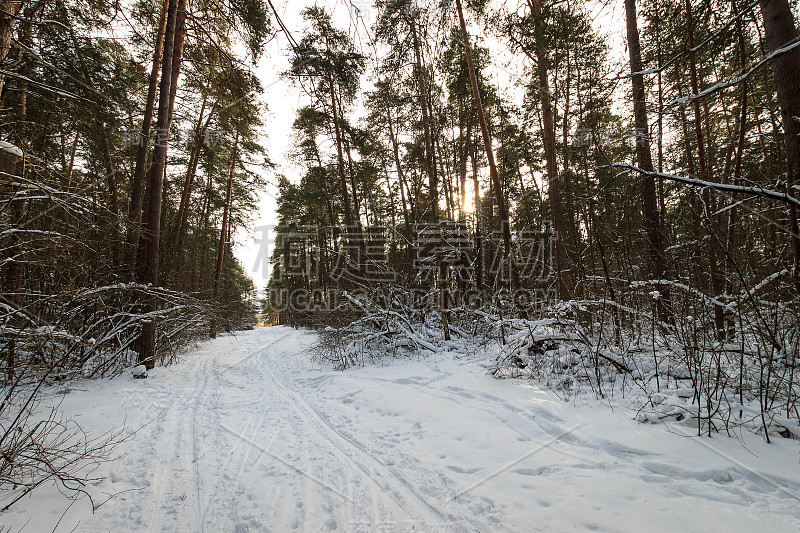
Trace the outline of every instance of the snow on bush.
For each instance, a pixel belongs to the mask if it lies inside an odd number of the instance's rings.
[[[488,362],[487,370],[498,378],[521,378],[538,380],[568,400],[587,395],[616,400],[633,409],[640,422],[657,422],[669,419],[686,425],[697,433],[728,432],[737,427],[749,428],[769,439],[771,435],[800,438],[798,334],[800,323],[796,302],[758,298],[758,291],[773,279],[737,299],[718,300],[680,283],[662,281],[633,283],[615,299],[575,300],[553,304],[523,317],[509,310],[510,304],[499,298],[479,309],[459,308],[447,310],[450,339],[445,341],[440,313],[429,307],[427,311],[396,304],[400,299],[363,293],[346,296],[350,306],[339,311],[342,325],[321,327],[314,349],[316,359],[341,370],[391,358],[420,356],[443,351],[482,355]],[[722,341],[714,328],[714,308],[723,308],[728,328]],[[671,311],[665,314],[661,303],[669,294]]]

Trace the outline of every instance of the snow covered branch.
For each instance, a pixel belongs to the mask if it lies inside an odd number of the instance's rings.
[[[646,171],[633,165],[621,163],[614,163],[609,166],[615,168],[626,169],[646,176],[655,177],[696,187],[713,189],[718,191],[739,194],[748,194],[783,202],[794,208],[800,208],[800,200],[782,192],[760,187],[745,186],[712,182],[681,176],[671,174],[652,171]]]
[[[665,105],[666,110],[676,105],[690,103],[695,100],[700,99],[730,87],[737,85],[749,77],[767,63],[777,57],[786,53],[800,45],[800,40],[772,52],[766,56],[753,66],[745,73],[728,81],[720,82],[702,91],[698,94],[692,94],[677,98]]]

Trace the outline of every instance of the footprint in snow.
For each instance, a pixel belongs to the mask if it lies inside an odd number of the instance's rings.
[[[466,474],[473,474],[481,469],[478,467],[465,468],[457,465],[448,465],[447,468],[452,471],[457,473]]]

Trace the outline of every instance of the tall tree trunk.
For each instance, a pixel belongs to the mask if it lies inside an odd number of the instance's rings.
[[[178,278],[178,286],[182,286],[184,252],[183,247],[186,231],[193,184],[199,162],[205,136],[216,108],[216,104],[213,105],[207,117],[203,117],[208,97],[204,96],[194,133],[195,137],[192,145],[178,211],[171,241],[176,255],[175,265]]]
[[[435,223],[439,221],[439,205],[438,180],[430,122],[430,116],[428,105],[427,83],[420,50],[420,44],[415,17],[418,13],[414,13],[410,19],[415,61],[415,71],[419,93],[418,97],[422,115],[426,162],[426,170],[429,182],[430,200],[430,210],[429,219]],[[444,339],[449,341],[450,335],[446,309],[446,265],[441,261],[441,257],[437,257],[438,278],[439,286],[439,303]]]
[[[382,170],[385,178],[386,186],[386,192],[388,197],[390,221],[391,235],[390,252],[394,255],[397,250],[397,214],[396,197],[391,182],[389,169],[385,159],[382,159]],[[379,225],[378,215],[376,213],[376,226]]]
[[[636,0],[625,0],[627,35],[633,94],[634,123],[636,134],[636,154],[638,167],[647,172],[654,172],[651,149],[645,92],[642,60],[636,9]],[[664,252],[664,241],[655,182],[651,175],[640,175],[641,208],[650,261],[650,274],[653,280],[662,280],[666,271]],[[665,305],[659,305],[660,314],[664,319],[668,312]],[[661,155],[661,144],[659,140],[659,155]],[[666,295],[668,291],[662,290]]]
[[[330,234],[334,252],[338,252],[338,244],[334,230],[337,224],[330,193],[326,175],[324,172],[321,181],[326,202],[326,210],[328,217],[330,228]],[[314,153],[316,159],[317,165],[320,169],[324,168],[318,149],[315,148]]]
[[[552,103],[544,38],[540,23],[533,29],[535,45],[535,60],[540,96],[540,101],[542,120],[542,131],[548,182],[548,196],[550,202],[554,237],[555,259],[558,278],[558,291],[560,299],[571,299],[573,294],[571,270],[563,240],[565,229],[564,225],[562,192],[559,186],[555,139],[555,126]],[[535,18],[540,18],[542,10],[541,0],[527,0],[528,5]]]
[[[475,248],[476,260],[475,258],[476,272],[475,279],[478,290],[482,292],[485,288],[484,274],[485,270],[483,239],[483,233],[482,204],[480,196],[480,186],[478,176],[478,170],[476,150],[470,150],[469,153],[471,161],[472,171],[473,191],[473,195],[475,222]]]
[[[192,291],[204,291],[205,285],[206,277],[202,267],[207,264],[207,253],[208,247],[206,242],[209,235],[210,203],[213,190],[212,185],[213,181],[211,173],[208,173],[204,190],[204,195],[199,219],[202,224],[202,228],[200,232],[202,245],[192,247],[193,253],[193,262],[194,266],[193,273],[194,281],[191,285]],[[202,256],[198,251],[202,249]]]
[[[171,43],[168,42],[164,44],[171,47],[171,51],[170,77],[167,108],[167,115],[166,122],[168,126],[166,131],[156,130],[156,144],[163,145],[165,152],[164,156],[166,162],[166,152],[168,148],[168,141],[177,93],[178,81],[180,74],[185,33],[185,27],[187,0],[178,0],[177,4],[173,38]],[[165,162],[163,166],[162,185],[162,200],[166,191],[166,176],[167,170]],[[164,220],[167,206],[162,202],[160,220]],[[154,162],[150,169],[152,171],[155,161],[156,150],[160,147],[156,146],[154,150]],[[144,254],[144,240],[140,246],[140,252]],[[159,234],[158,243],[159,248],[161,239]],[[161,99],[158,104],[161,106]]]
[[[735,184],[740,184],[746,139],[748,104],[748,81],[745,77],[741,84],[741,98],[737,147],[735,151],[733,176],[731,182]],[[726,243],[729,251],[737,251],[740,240],[736,230],[738,223],[738,215],[737,206],[735,203],[729,210]],[[741,75],[745,74],[747,70],[747,57],[746,36],[741,22],[737,22],[738,43],[740,57]],[[733,294],[734,288],[730,260],[726,264],[726,285],[725,294]],[[727,318],[726,337],[729,341],[735,338],[735,318],[729,315]],[[732,0],[732,6],[735,10],[735,2]]]
[[[144,114],[140,133],[134,172],[131,182],[129,214],[128,216],[130,225],[128,237],[128,262],[132,265],[135,261],[140,238],[143,200],[152,122],[158,85],[160,64],[165,37],[169,0],[163,0],[159,20],[159,26],[157,31],[153,57],[153,64],[151,70]]]
[[[68,166],[65,172],[67,186],[67,190],[71,189],[72,183],[72,178],[74,171],[74,167],[75,159],[77,151],[78,144],[80,137],[80,131],[77,131],[74,138],[70,152],[70,157]]]
[[[508,211],[499,178],[492,148],[492,142],[484,114],[469,38],[462,9],[461,0],[457,0],[456,4],[458,12],[462,38],[464,44],[476,114],[482,134],[484,147],[490,171],[490,177],[495,194],[495,198],[498,208],[498,215],[502,228],[504,248],[504,253],[511,277],[512,288],[518,289],[519,285],[514,264]]]
[[[116,220],[119,213],[118,202],[117,179],[117,174],[115,170],[106,128],[99,116],[96,120],[96,127],[98,131],[100,142],[100,148],[103,154],[104,169],[106,173],[106,178],[108,190],[108,208]]]
[[[199,153],[200,147],[198,147],[190,166],[187,170],[185,199],[185,204],[177,222],[177,241],[175,248],[177,254],[176,265],[178,272],[178,287],[182,286],[184,278],[183,262],[185,258],[185,241],[188,224],[193,183],[197,173],[197,168],[199,160]]]
[[[232,153],[226,191],[226,198],[223,213],[215,272],[214,279],[213,294],[215,301],[219,298],[219,288],[222,275],[223,265],[226,247],[226,242],[228,239],[228,229],[230,213],[232,190],[232,186],[235,170],[239,136],[237,132]],[[212,318],[210,329],[210,334],[211,338],[216,338],[216,321]]]
[[[28,53],[20,48],[18,52],[18,57],[22,64],[20,70],[21,78],[16,83],[18,93],[15,112],[14,125],[14,131],[16,138],[16,143],[27,153],[31,148],[28,136],[27,109],[28,84],[27,79],[30,71],[29,67],[30,59],[25,57]],[[32,28],[31,18],[33,13],[31,7],[27,7],[23,9],[23,14],[26,21],[19,30],[19,40],[26,48],[31,44]]]
[[[183,50],[185,38],[185,26],[186,18],[187,0],[179,0],[176,15],[176,29],[173,46],[171,71],[172,71],[170,87],[169,110],[168,120],[171,124],[176,98],[179,78],[181,69]]]
[[[337,155],[337,163],[341,192],[343,201],[346,232],[352,232],[354,223],[353,216],[351,209],[347,183],[342,145],[342,136],[339,123],[339,114],[335,89],[332,72],[327,73],[332,108]]]
[[[158,116],[155,130],[157,138],[153,153],[153,162],[148,175],[145,209],[145,230],[143,234],[144,242],[140,282],[154,285],[158,284],[159,246],[163,177],[166,167],[167,147],[170,129],[170,89],[173,76],[172,65],[175,37],[180,29],[176,27],[178,4],[178,0],[169,0],[168,15],[165,29],[159,97]],[[139,346],[139,362],[149,368],[153,368],[155,361],[155,324],[152,320],[144,321]],[[147,298],[145,312],[153,312],[157,306],[153,298]]]
[[[446,210],[445,214],[445,218],[449,220],[454,220],[454,203],[453,194],[452,173],[447,158],[443,157],[439,157],[435,160],[438,164],[437,175],[441,177],[437,178],[437,182],[441,179],[443,184],[443,191],[445,195]],[[434,143],[435,153],[440,154],[444,153],[441,147],[438,136],[434,136]]]
[[[419,91],[418,97],[422,115],[426,162],[426,170],[429,182],[430,196],[430,219],[434,222],[438,221],[438,179],[435,166],[435,158],[431,132],[427,93],[427,83],[421,55],[420,44],[415,17],[414,13],[410,20],[415,59],[415,63],[414,67]]]
[[[775,58],[772,63],[773,73],[778,99],[781,109],[787,155],[787,172],[786,195],[795,196],[794,186],[800,179],[800,121],[796,118],[800,116],[800,48],[795,48]],[[760,4],[764,27],[764,36],[767,48],[773,52],[795,42],[797,35],[792,12],[788,0],[761,0]],[[790,210],[790,236],[794,257],[794,271],[795,281],[800,291],[800,235],[798,231],[798,216],[797,211],[793,206]]]
[[[565,50],[566,67],[567,66],[565,74],[566,78],[562,85],[565,85],[563,90],[565,94],[563,106],[562,129],[562,167],[564,172],[568,172],[570,163],[569,157],[570,153],[569,146],[569,137],[570,125],[569,121],[570,111],[570,99],[571,93],[570,89],[572,78],[571,73],[572,71],[570,62],[569,47]]]
[[[5,70],[5,62],[9,56],[14,27],[16,18],[20,13],[22,3],[21,0],[2,0],[0,3],[0,69]],[[0,94],[2,94],[5,81],[5,75],[0,74]]]
[[[353,215],[356,228],[359,233],[362,233],[361,213],[355,174],[349,141],[345,138],[343,142],[344,147],[347,158],[348,172],[350,179],[350,184],[352,189],[353,207]]]
[[[466,221],[466,190],[467,168],[467,142],[471,137],[472,115],[470,112],[465,131],[462,125],[464,121],[464,96],[459,99],[459,132],[458,151],[457,155],[458,159],[459,189],[460,196],[459,201],[459,221]]]
[[[711,181],[710,168],[710,163],[707,157],[703,128],[703,117],[700,99],[693,100],[695,136],[697,144],[698,158],[698,168],[701,180]],[[685,0],[687,30],[688,34],[689,60],[691,90],[694,95],[699,95],[699,82],[696,61],[696,54],[694,50],[694,20],[691,0]],[[705,247],[709,264],[709,272],[711,280],[711,289],[716,297],[720,296],[724,289],[719,270],[717,249],[715,243],[710,243]],[[719,305],[714,305],[715,329],[718,340],[722,340],[725,334],[724,329],[724,308]],[[714,211],[712,198],[709,189],[705,188],[702,193],[702,198],[705,210],[712,216]],[[715,232],[713,219],[708,220],[710,232]]]
[[[9,257],[3,278],[0,282],[0,303],[14,307],[19,305],[18,295],[23,279],[23,264],[15,258],[24,256],[19,232],[12,232],[4,244],[4,252]],[[10,184],[8,193],[11,197],[9,214],[3,214],[11,224],[18,226],[22,223],[24,214],[23,199],[20,188]],[[0,171],[6,175],[15,176],[25,169],[24,159],[5,151],[0,154]],[[13,383],[15,370],[15,362],[16,334],[12,333],[4,338],[6,356],[6,384]]]
[[[199,162],[199,158],[203,143],[202,136],[205,129],[203,121],[203,115],[206,102],[204,97],[201,109],[195,129],[193,143],[191,149],[186,172],[182,189],[178,212],[176,216],[176,221],[171,240],[173,248],[176,248],[176,254],[180,257],[180,252],[178,249],[185,226],[185,222],[188,217],[188,211],[193,182]]]
[[[657,148],[658,154],[658,172],[662,174],[664,161],[663,142],[664,134],[663,130],[664,100],[664,95],[662,79],[662,70],[663,66],[661,37],[660,33],[657,33],[657,56],[658,66],[657,80],[658,102],[658,144]],[[658,200],[660,220],[660,224],[662,231],[662,238],[665,225],[666,210],[665,207],[664,182],[662,177],[658,178]]]
[[[15,131],[17,135],[17,143],[22,147],[23,155],[22,160],[6,151],[0,154],[0,170],[12,176],[25,173],[25,158],[30,148],[27,125],[27,100],[28,84],[24,78],[17,81],[18,96],[15,112]],[[23,284],[23,263],[16,257],[24,257],[21,239],[17,231],[9,235],[7,251],[11,257],[5,270],[0,301],[5,305],[10,305],[16,308],[21,304],[19,294]],[[21,188],[11,191],[10,200],[10,222],[18,227],[22,224],[29,201]],[[16,334],[5,338],[6,364],[6,383],[11,384],[15,378],[16,356]],[[25,8],[24,13],[27,20],[20,30],[20,41],[28,46],[31,40],[32,25],[30,21],[32,14],[31,8]],[[24,59],[21,73],[26,79],[28,75],[28,61]]]
[[[398,143],[394,132],[392,119],[390,109],[386,109],[390,141],[391,141],[394,161],[396,166],[404,218],[404,225],[406,233],[406,238],[411,239],[411,232],[405,192],[405,180],[399,155]]]

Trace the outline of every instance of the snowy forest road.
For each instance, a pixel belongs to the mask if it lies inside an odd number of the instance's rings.
[[[479,356],[456,358],[450,353],[339,372],[313,366],[310,360],[311,333],[275,326],[218,338],[203,344],[173,367],[155,369],[146,381],[124,377],[106,381],[89,381],[60,398],[63,410],[95,433],[118,426],[124,415],[127,431],[139,430],[117,450],[125,454],[98,471],[106,480],[93,489],[96,504],[114,495],[92,514],[83,501],[71,506],[54,492],[35,495],[0,517],[11,530],[48,531],[61,518],[57,531],[169,531],[186,532],[307,531],[389,532],[420,531],[740,531],[797,530],[800,525],[800,446],[785,439],[768,446],[753,435],[744,435],[744,445],[734,437],[686,438],[662,427],[635,423],[630,412],[593,402],[575,405],[528,381],[500,381],[486,375]]]

